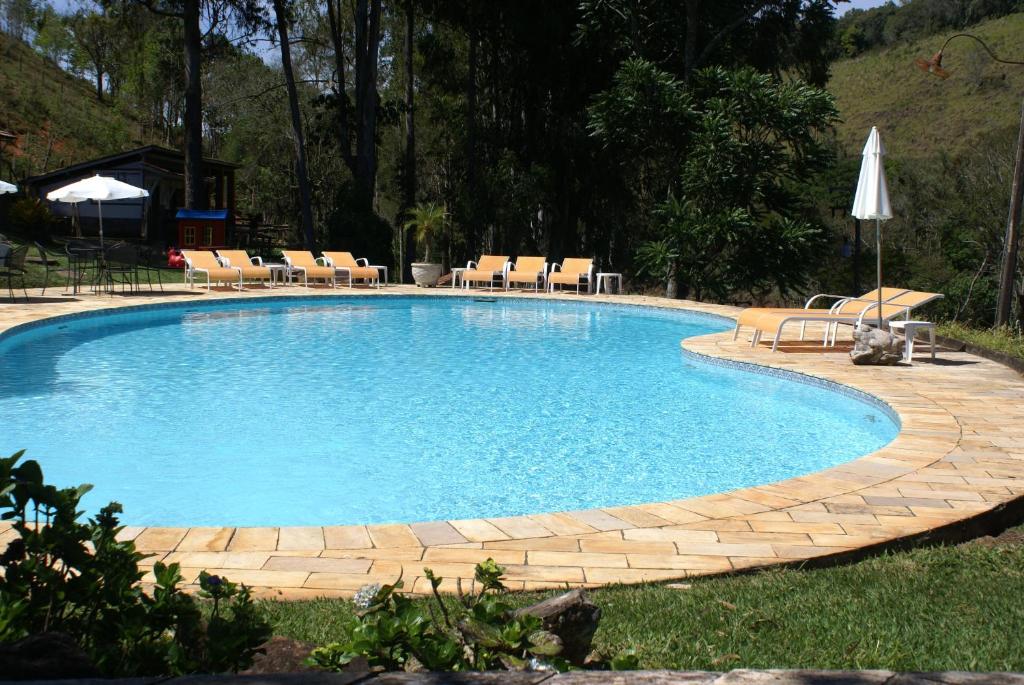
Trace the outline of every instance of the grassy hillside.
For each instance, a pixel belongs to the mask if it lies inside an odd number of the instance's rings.
[[[19,179],[96,156],[129,149],[151,141],[142,140],[138,123],[132,115],[113,103],[98,103],[92,83],[68,74],[21,42],[0,33],[0,118],[0,128],[18,134],[17,147],[4,149],[0,176]]]
[[[858,153],[872,125],[878,126],[889,151],[896,154],[922,156],[943,152],[953,155],[977,146],[995,135],[1005,139],[1019,125],[1024,87],[1024,67],[994,63],[975,42],[965,38],[954,40],[944,53],[943,66],[953,73],[946,81],[920,71],[913,63],[916,57],[931,58],[951,32],[834,63],[829,88],[835,95],[843,122],[837,131],[840,142],[848,152]],[[1024,61],[1024,13],[1019,13],[970,27],[968,31],[984,39],[1001,58]]]

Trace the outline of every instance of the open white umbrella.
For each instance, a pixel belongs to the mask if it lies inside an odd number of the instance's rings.
[[[47,200],[75,203],[91,200],[97,201],[98,209],[100,246],[103,246],[102,202],[149,197],[148,191],[117,180],[113,178],[98,175],[84,179],[47,193]]]
[[[6,182],[0,180],[0,194],[15,193],[18,189],[16,185]]]
[[[863,157],[858,184],[851,214],[856,218],[863,220],[875,219],[876,225],[877,284],[878,294],[878,327],[882,328],[882,298],[881,221],[893,218],[889,199],[883,160],[885,151],[876,127],[872,128],[862,153]]]

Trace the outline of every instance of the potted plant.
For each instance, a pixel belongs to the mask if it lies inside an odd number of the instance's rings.
[[[403,226],[407,230],[414,230],[417,243],[423,246],[424,261],[411,263],[412,275],[417,285],[424,287],[433,287],[441,276],[442,264],[430,262],[430,248],[436,237],[443,230],[448,218],[446,206],[433,203],[424,203],[416,206],[409,210],[408,219]]]

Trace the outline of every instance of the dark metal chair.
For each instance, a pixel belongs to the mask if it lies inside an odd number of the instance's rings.
[[[45,269],[44,282],[42,289],[42,294],[45,295],[45,292],[48,286],[51,270],[51,256],[55,256],[48,252],[45,247],[38,242],[34,242],[33,244],[38,254],[38,259],[44,268]]]
[[[66,277],[65,294],[70,289],[72,295],[78,293],[90,269],[96,269],[96,257],[100,248],[95,244],[79,240],[71,240],[64,246],[68,261],[68,268],[63,272]]]
[[[23,245],[13,249],[8,255],[0,269],[0,276],[6,276],[9,293],[9,298],[14,301],[13,281],[15,277],[20,278],[26,302],[28,301],[28,296],[25,281],[25,275],[27,271],[25,263],[29,250],[29,245]]]
[[[139,251],[135,246],[128,244],[121,244],[109,248],[104,251],[105,266],[104,271],[104,279],[113,291],[115,283],[120,283],[124,292],[126,284],[130,292],[136,290],[139,285]]]
[[[139,269],[145,272],[150,291],[153,291],[152,274],[156,273],[160,290],[163,291],[161,262],[164,258],[163,253],[158,249],[152,246],[143,246],[139,248]]]

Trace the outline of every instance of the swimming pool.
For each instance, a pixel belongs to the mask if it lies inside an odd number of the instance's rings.
[[[729,324],[715,317],[653,308],[545,300],[430,297],[333,297],[186,304],[62,319],[0,338],[0,455],[28,447],[27,457],[40,461],[50,483],[96,485],[84,502],[90,513],[111,499],[124,503],[126,524],[174,526],[325,525],[490,517],[672,500],[775,481],[854,459],[889,443],[899,429],[884,407],[825,387],[704,363],[681,351],[680,339],[727,329]]]

